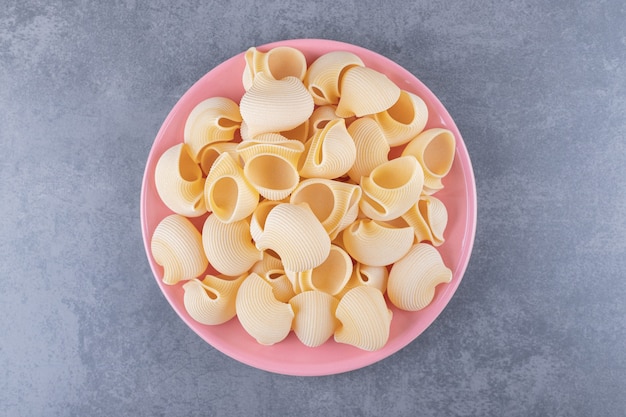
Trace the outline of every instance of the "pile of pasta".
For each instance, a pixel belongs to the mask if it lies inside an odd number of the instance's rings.
[[[245,331],[264,346],[280,342],[293,332],[304,345],[316,348],[330,339],[370,351],[382,348],[389,339],[392,311],[388,302],[403,310],[417,311],[431,304],[437,285],[449,283],[453,277],[437,249],[443,242],[448,217],[445,205],[433,195],[444,187],[442,180],[450,171],[456,150],[453,132],[443,128],[425,129],[429,109],[420,97],[399,87],[382,73],[366,66],[358,56],[346,51],[333,51],[317,57],[309,66],[300,50],[285,46],[262,51],[252,46],[245,54],[246,66],[241,78],[245,91],[239,103],[224,97],[211,97],[197,104],[186,118],[183,142],[165,150],[156,163],[155,182],[159,197],[173,213],[160,221],[151,239],[152,258],[163,267],[163,283],[184,286],[184,306],[191,318],[205,325],[219,325],[237,317]],[[189,219],[206,215],[201,231]],[[397,146],[397,157],[389,156]]]

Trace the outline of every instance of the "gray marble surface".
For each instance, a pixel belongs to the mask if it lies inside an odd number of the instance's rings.
[[[626,9],[622,1],[438,1],[200,2],[177,4],[167,1],[4,1],[0,11],[0,275],[0,416],[197,416],[201,415],[484,416],[626,416]],[[290,377],[265,372],[234,361],[206,344],[178,318],[158,289],[145,256],[139,218],[139,195],[146,158],[160,125],[180,96],[201,76],[222,61],[252,46],[287,38],[329,38],[356,44],[388,56],[418,76],[441,100],[455,118],[473,160],[479,200],[478,225],[473,255],[462,283],[446,310],[424,334],[397,354],[366,368],[330,377]]]

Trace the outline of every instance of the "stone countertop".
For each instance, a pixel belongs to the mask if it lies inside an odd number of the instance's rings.
[[[177,5],[167,1],[9,1],[0,12],[0,249],[0,416],[342,415],[369,416],[622,416],[626,415],[626,21],[624,3],[617,0],[558,2],[527,1],[339,2],[191,2]],[[326,38],[356,44],[389,57],[419,77],[441,100],[456,121],[472,158],[478,193],[478,225],[472,257],[462,283],[444,312],[420,337],[393,356],[362,369],[327,377],[290,377],[259,370],[231,359],[201,340],[176,315],[156,285],[144,251],[139,218],[139,197],[145,161],[160,125],[181,95],[199,78],[222,61],[252,46],[289,38]]]

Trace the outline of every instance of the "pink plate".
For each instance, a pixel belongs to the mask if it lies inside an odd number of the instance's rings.
[[[284,341],[272,346],[262,346],[245,332],[236,318],[218,326],[208,326],[197,323],[184,310],[182,285],[168,286],[161,281],[162,269],[154,260],[150,251],[150,239],[159,221],[171,213],[158,197],[154,181],[155,166],[159,157],[166,149],[182,141],[185,119],[198,102],[210,97],[221,96],[239,101],[244,92],[241,75],[245,65],[243,52],[215,67],[192,86],[180,99],[166,118],[156,137],[147,161],[141,191],[141,217],[143,238],[147,256],[158,285],[173,308],[187,325],[213,347],[234,359],[259,369],[277,373],[302,376],[329,375],[354,370],[374,363],[390,356],[414,340],[433,322],[446,306],[458,287],[468,264],[476,231],[476,191],[471,162],[462,138],[451,116],[432,92],[413,75],[392,61],[376,53],[354,45],[329,40],[311,39],[301,39],[277,42],[257,47],[263,51],[279,46],[291,46],[303,51],[309,64],[317,57],[332,50],[344,50],[357,54],[367,66],[383,73],[403,89],[419,95],[427,104],[430,114],[426,128],[443,127],[453,131],[457,141],[457,151],[451,171],[444,179],[445,188],[435,194],[448,208],[449,221],[446,231],[446,242],[438,248],[446,265],[454,271],[451,283],[438,286],[434,300],[429,306],[419,312],[406,312],[392,306],[393,314],[389,340],[385,347],[375,352],[367,352],[351,346],[337,343],[332,339],[318,348],[309,348],[302,344],[292,332]],[[206,216],[192,220],[200,228]]]

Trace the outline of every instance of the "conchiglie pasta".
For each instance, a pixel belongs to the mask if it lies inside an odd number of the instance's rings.
[[[423,243],[419,243],[414,245],[404,257],[394,264],[390,271],[387,286],[387,293],[391,302],[400,309],[411,311],[421,310],[430,304],[434,298],[437,285],[450,282],[452,278],[452,271],[445,266],[440,254],[433,246]]]
[[[283,270],[283,265],[279,258],[276,257],[267,252],[263,252],[263,256],[261,260],[255,263],[252,267],[250,271],[256,273],[261,276],[272,270]]]
[[[361,179],[361,186],[363,194],[360,204],[360,208],[367,217],[376,220],[390,220],[400,216],[419,200],[424,181],[424,174],[416,159],[410,156],[393,159],[378,166],[368,176]]]
[[[322,130],[316,132],[313,137],[306,142],[305,147],[305,155],[302,160],[299,167],[299,172],[302,177],[309,178],[315,177],[331,179],[339,177],[347,173],[354,163],[356,156],[356,150],[354,142],[347,130],[344,119],[336,119],[328,122]]]
[[[334,334],[335,342],[349,344],[364,350],[373,351],[381,349],[388,342],[391,321],[393,314],[388,308],[382,293],[376,288],[364,286],[358,286],[347,292],[339,301],[336,311],[336,316],[341,324]]]
[[[163,283],[173,285],[182,280],[188,280],[196,277],[203,273],[208,265],[208,260],[203,252],[201,235],[195,227],[186,217],[177,214],[173,214],[164,218],[155,229],[151,241],[151,252],[155,262],[163,267]]]
[[[306,59],[301,51],[295,48],[284,46],[273,48],[266,52],[263,52],[254,47],[249,48],[244,55],[246,65],[242,76],[242,80],[245,90],[250,89],[257,74],[262,72],[274,79],[279,80],[291,75],[302,81],[307,70],[307,66]]]
[[[272,286],[257,274],[252,273],[242,283],[237,293],[236,300],[236,310],[239,321],[246,332],[256,339],[258,343],[265,345],[272,345],[285,339],[291,330],[294,313],[290,304],[282,302],[276,299],[273,293]]]
[[[223,153],[216,160],[206,179],[204,191],[205,203],[208,209],[223,222],[228,223],[241,220],[252,214],[258,204],[259,198],[259,193],[248,181],[245,177],[243,170],[237,163],[229,153]]]
[[[204,147],[198,157],[199,164],[204,174],[208,174],[213,164],[222,153],[229,153],[239,165],[239,157],[236,150],[238,143],[234,142],[214,142]]]
[[[234,277],[207,275],[204,280],[194,279],[187,282],[183,285],[184,293],[183,302],[186,310],[193,319],[200,323],[208,325],[218,325],[224,323],[233,318],[236,314],[235,300],[238,289],[246,275],[242,275],[238,277]]]
[[[199,162],[199,156],[203,148],[210,143],[229,141],[235,137],[236,130],[239,129],[242,119],[238,104],[232,100],[224,97],[212,97],[201,102],[196,105],[187,118],[184,128],[184,142],[188,144],[195,161]]]
[[[379,113],[388,109],[394,105],[398,100],[401,91],[399,87],[395,84],[385,75],[373,69],[359,66],[353,66],[346,70],[341,79],[341,89],[340,98],[337,107],[336,114],[343,118],[354,116],[360,117],[373,114]]]
[[[315,109],[309,119],[309,130],[308,134],[309,138],[319,131],[323,130],[323,129],[330,121],[335,120],[341,118],[335,114],[336,106],[330,105],[324,105],[326,106],[321,106]]]
[[[388,275],[388,270],[386,266],[375,266],[363,264],[357,262],[354,266],[352,276],[342,291],[338,295],[339,298],[352,288],[359,286],[368,286],[376,288],[384,294],[386,291]]]
[[[275,269],[266,271],[260,276],[272,286],[273,293],[276,299],[282,302],[288,302],[292,297],[296,295],[290,280],[286,275],[284,270],[280,269]]]
[[[423,99],[416,95],[407,91],[402,90],[398,100],[389,109],[371,116],[380,126],[388,142],[391,147],[402,145],[407,143],[423,130],[428,120],[428,109]]]
[[[197,217],[203,215],[207,210],[203,196],[204,180],[201,169],[192,157],[188,145],[181,143],[170,148],[163,153],[157,162],[154,175],[156,189],[160,198],[169,209],[178,214],[188,217]]]
[[[255,78],[253,85],[243,96],[240,102],[240,109],[241,115],[246,124],[247,136],[252,138],[262,133],[288,131],[297,127],[306,121],[311,115],[314,108],[313,99],[299,79],[291,76],[276,81],[263,73],[259,73]]]
[[[300,341],[305,345],[309,347],[316,347],[321,345],[327,341],[333,334],[338,325],[338,321],[335,316],[335,312],[338,304],[338,300],[329,294],[319,291],[306,291],[298,294],[292,298],[289,302],[294,312],[294,317],[292,325],[294,332]]]
[[[411,227],[397,228],[391,227],[383,223],[369,219],[361,219],[356,221],[350,226],[343,231],[343,243],[349,255],[357,261],[363,264],[375,266],[382,266],[389,265],[395,262],[407,253],[414,241],[414,233]]]
[[[345,51],[332,51],[317,58],[309,67],[304,80],[305,84],[313,98],[316,105],[322,106],[329,104],[337,104],[340,96],[340,86],[342,77],[346,70],[355,66],[364,66],[363,61],[355,54]]]
[[[435,246],[439,246],[445,242],[444,233],[447,225],[448,217],[447,210],[442,201],[431,195],[422,195],[417,203],[408,210],[402,217],[406,222],[414,228],[415,234],[418,242],[425,241],[429,241]]]
[[[300,290],[304,291],[313,290],[325,292],[331,295],[335,295],[341,292],[351,277],[353,268],[352,260],[348,254],[341,248],[332,244],[330,250],[328,257],[318,266],[312,269],[310,273],[301,276],[300,285]]]
[[[205,221],[202,232],[202,242],[207,259],[214,268],[222,274],[230,276],[237,276],[246,272],[258,261],[262,259],[262,253],[254,246],[250,232],[250,226],[248,221],[244,220],[228,223],[223,223],[216,215],[209,215]]]
[[[384,134],[379,125],[373,120],[369,118],[363,118],[355,120],[348,128],[348,131],[354,142],[356,151],[356,157],[353,165],[348,172],[349,177],[358,184],[362,177],[369,176],[372,170],[388,161],[388,155],[390,151],[390,147]]]

